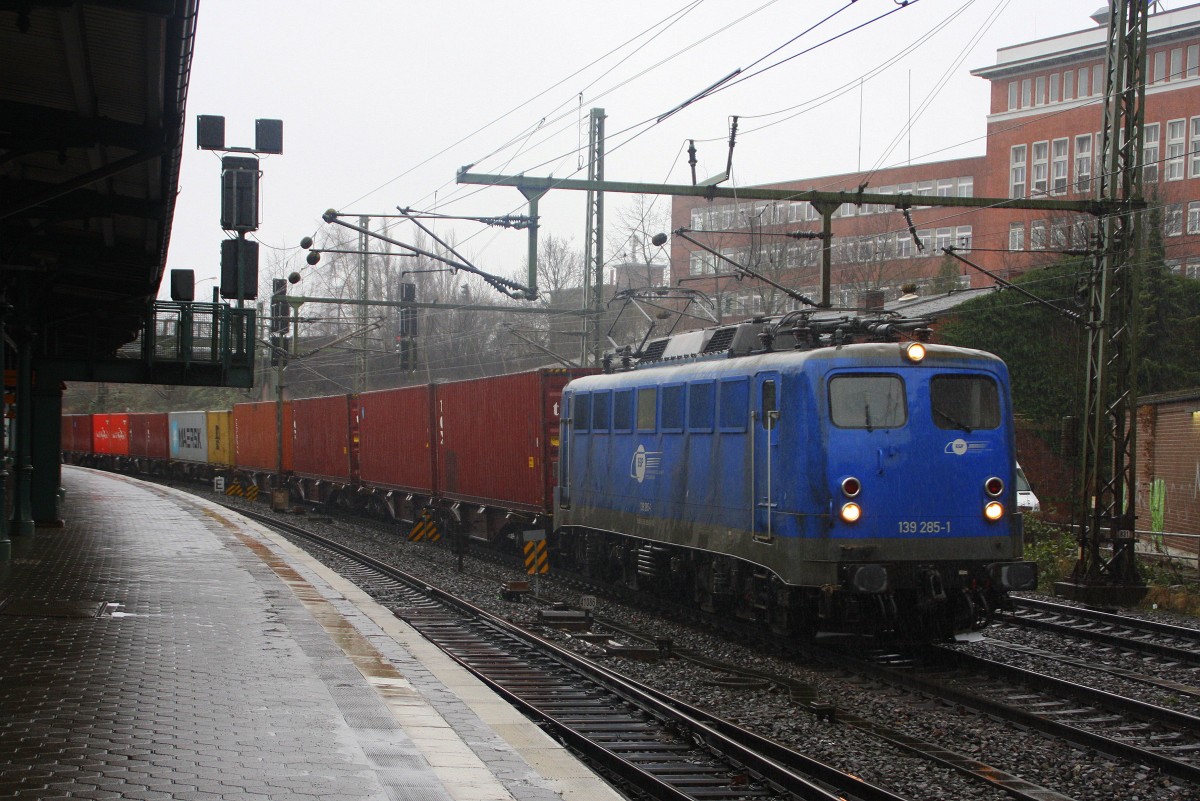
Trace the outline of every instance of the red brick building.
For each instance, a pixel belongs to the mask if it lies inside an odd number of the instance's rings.
[[[1042,197],[1081,201],[1095,194],[1103,105],[1106,20],[1099,14],[1081,31],[1009,46],[998,51],[995,64],[971,72],[991,84],[991,110],[987,120],[986,152],[983,156],[839,175],[792,179],[770,188],[855,192],[865,183],[869,193],[952,197]],[[980,265],[1007,278],[1058,259],[1064,250],[1088,248],[1093,242],[1094,219],[1090,215],[1012,210],[930,207],[913,209],[910,221],[893,207],[846,204],[833,217],[831,299],[835,305],[855,306],[862,291],[881,289],[889,302],[914,283],[922,296],[993,283],[990,278],[946,256],[940,249],[951,243]],[[1148,202],[1160,211],[1168,259],[1178,272],[1200,279],[1200,49],[1200,4],[1151,15],[1149,22],[1143,189]],[[676,197],[672,207],[672,228],[691,228],[695,239],[814,298],[819,282],[821,240],[783,238],[782,231],[820,232],[821,218],[808,202],[742,202]],[[671,280],[712,294],[723,319],[780,312],[796,304],[759,282],[707,277],[730,271],[731,266],[676,236],[671,247]]]

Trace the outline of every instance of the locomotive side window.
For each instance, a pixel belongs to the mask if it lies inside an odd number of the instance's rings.
[[[665,385],[662,390],[662,430],[667,431],[681,432],[684,424],[684,399],[685,385],[681,384]]]
[[[613,431],[630,432],[633,427],[633,390],[619,390],[613,392]]]
[[[940,429],[970,431],[984,429],[994,429],[1000,426],[1001,418],[999,392],[994,380],[986,376],[962,375],[940,375],[932,378],[930,387],[931,411],[933,421]]]
[[[719,422],[721,431],[739,432],[746,430],[746,422],[750,409],[749,380],[744,378],[721,380],[719,388]]]
[[[688,425],[690,431],[712,431],[714,419],[715,403],[715,386],[712,381],[692,383],[688,388]]]
[[[840,375],[832,378],[829,383],[829,392],[831,419],[834,425],[839,427],[872,430],[880,428],[899,428],[905,424],[907,417],[907,407],[904,383],[898,375]]]
[[[586,431],[590,429],[591,409],[591,394],[580,394],[576,393],[573,397],[574,407],[574,413],[572,419],[574,429],[578,431]]]
[[[637,389],[637,426],[639,431],[655,431],[657,424],[657,390],[653,387]]]
[[[607,392],[598,392],[593,394],[592,407],[593,414],[592,421],[592,428],[593,432],[607,432],[609,428],[611,408],[611,393]]]
[[[772,380],[767,380],[762,383],[761,390],[761,408],[759,417],[760,423],[763,429],[767,429],[772,427],[773,418],[771,413],[777,411],[776,388],[776,383]]]

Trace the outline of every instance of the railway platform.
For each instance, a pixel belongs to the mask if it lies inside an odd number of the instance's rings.
[[[276,534],[224,508],[176,490],[108,473],[64,466],[64,526],[13,539],[13,559],[0,565],[0,797],[51,799],[339,799],[572,801],[621,797],[537,727],[380,605]]]

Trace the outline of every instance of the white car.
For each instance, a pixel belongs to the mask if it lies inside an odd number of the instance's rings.
[[[1040,512],[1040,501],[1032,489],[1018,461],[1016,465],[1017,497],[1017,504],[1019,509],[1024,512]]]

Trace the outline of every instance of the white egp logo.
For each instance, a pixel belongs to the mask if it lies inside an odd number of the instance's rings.
[[[648,478],[653,478],[658,474],[661,461],[661,452],[648,452],[643,445],[639,445],[632,458],[630,476],[636,479],[639,484]]]

